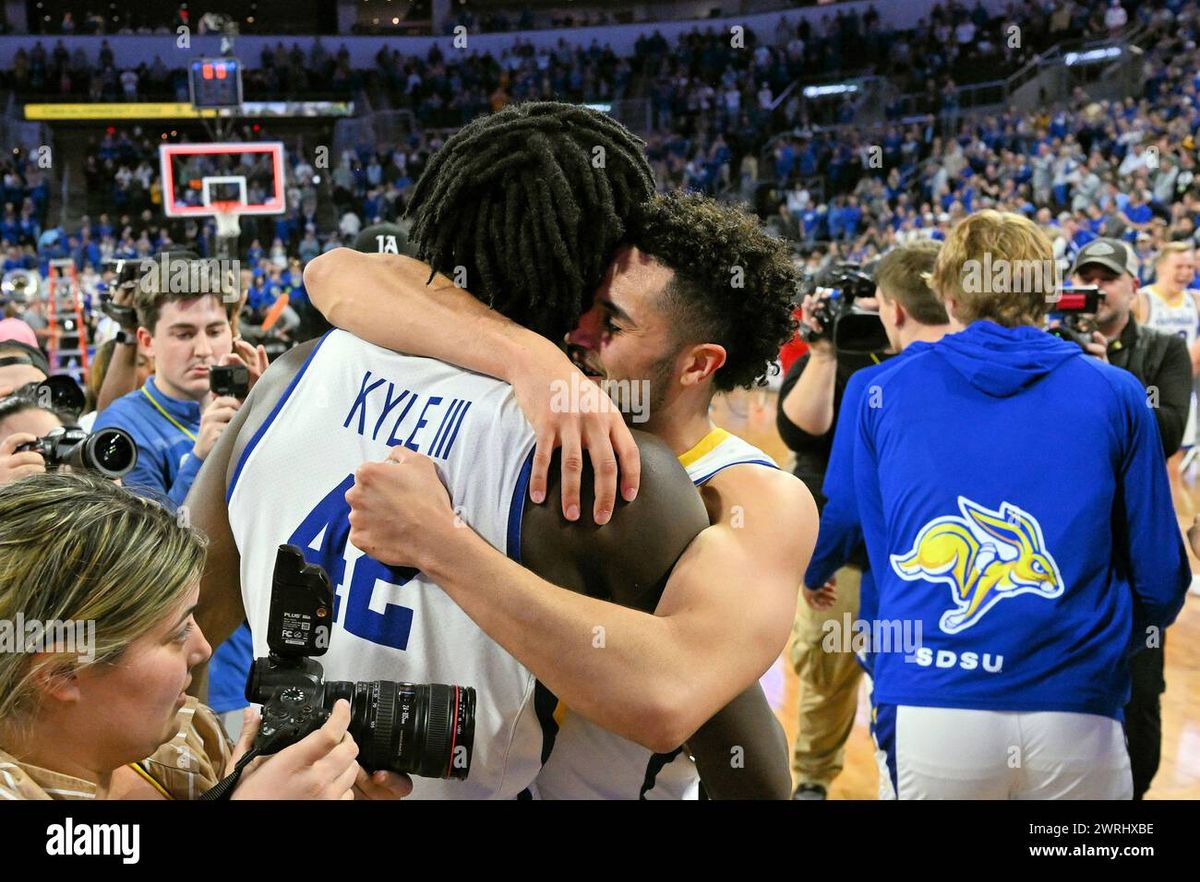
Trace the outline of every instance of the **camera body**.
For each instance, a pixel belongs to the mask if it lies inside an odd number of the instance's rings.
[[[381,769],[427,777],[465,779],[469,772],[473,746],[476,697],[474,688],[437,684],[415,684],[386,681],[325,681],[322,665],[314,658],[327,652],[333,628],[333,591],[324,569],[307,563],[299,547],[283,544],[278,550],[273,578],[267,636],[269,656],[253,660],[246,687],[246,699],[263,705],[262,722],[255,745],[263,754],[275,753],[300,740],[323,725],[339,697],[348,700],[352,712],[349,731],[359,747],[358,762],[369,772]]]
[[[819,333],[802,323],[799,334],[806,343],[827,339],[840,351],[865,353],[882,351],[888,347],[889,342],[878,313],[855,306],[855,299],[874,297],[876,285],[872,275],[856,263],[840,262],[802,278],[797,291],[798,297],[829,295],[820,300],[812,315],[823,327]]]
[[[77,426],[68,426],[55,429],[41,438],[16,447],[16,451],[33,451],[41,454],[45,461],[47,471],[55,471],[64,465],[80,470],[90,470],[110,479],[122,478],[135,467],[137,460],[137,445],[129,434],[118,428],[107,428],[91,433]]]
[[[215,396],[229,396],[244,400],[249,393],[249,369],[244,365],[220,365],[211,367],[209,373],[211,390]]]
[[[1065,286],[1057,292],[1057,299],[1050,314],[1060,317],[1060,323],[1057,327],[1049,328],[1047,333],[1076,344],[1086,351],[1088,345],[1093,342],[1092,335],[1097,329],[1096,316],[1104,296],[1096,286]]]

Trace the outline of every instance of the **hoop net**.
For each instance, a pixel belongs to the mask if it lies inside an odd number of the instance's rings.
[[[239,212],[238,214],[239,202],[212,202],[211,204],[216,222],[216,231],[219,238],[237,238],[240,234]]]

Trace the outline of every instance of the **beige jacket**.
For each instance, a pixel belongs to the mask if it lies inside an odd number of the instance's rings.
[[[231,746],[214,713],[190,695],[178,715],[180,726],[178,734],[141,763],[151,776],[175,800],[191,800],[197,798],[221,779],[231,753]],[[21,763],[0,749],[0,800],[95,799],[97,787],[93,783],[39,767]]]

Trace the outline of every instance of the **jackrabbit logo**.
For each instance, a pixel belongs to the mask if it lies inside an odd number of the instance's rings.
[[[951,634],[965,630],[976,624],[992,606],[1003,599],[1029,593],[1050,599],[1060,596],[1065,588],[1056,561],[1046,549],[1040,525],[1035,518],[1011,503],[1003,502],[998,513],[960,496],[958,502],[962,516],[944,516],[929,522],[920,530],[910,553],[891,555],[891,564],[896,573],[906,580],[940,582],[950,585],[955,608],[944,612],[939,623],[941,630]]]

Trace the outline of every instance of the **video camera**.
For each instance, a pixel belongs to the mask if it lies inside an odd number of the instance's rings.
[[[262,721],[255,746],[264,754],[276,753],[319,728],[327,720],[337,698],[348,699],[351,710],[349,732],[359,747],[358,761],[369,773],[380,769],[432,778],[466,779],[471,763],[475,723],[476,694],[474,688],[437,684],[415,684],[384,681],[323,681],[323,667],[313,659],[327,652],[333,628],[333,590],[323,568],[306,562],[300,549],[292,545],[280,545],[274,570],[267,635],[269,657],[255,659],[247,681],[245,696],[250,702],[264,704]]]
[[[819,333],[805,324],[801,324],[799,334],[806,343],[828,338],[839,351],[855,353],[879,352],[887,348],[889,341],[878,313],[855,306],[855,299],[874,297],[876,286],[873,276],[857,263],[839,262],[817,272],[803,276],[797,289],[798,298],[827,294],[810,315],[823,326]]]
[[[1096,318],[1101,303],[1105,295],[1097,286],[1063,286],[1058,292],[1056,301],[1049,315],[1060,318],[1060,325],[1048,329],[1049,333],[1062,339],[1075,343],[1086,351],[1087,346],[1093,342],[1092,335],[1097,329]]]
[[[129,434],[118,428],[105,428],[92,433],[75,426],[54,428],[45,436],[17,447],[16,451],[33,451],[41,454],[44,458],[47,471],[54,471],[66,464],[76,470],[89,470],[109,479],[121,478],[133,469],[137,461],[137,445]]]

